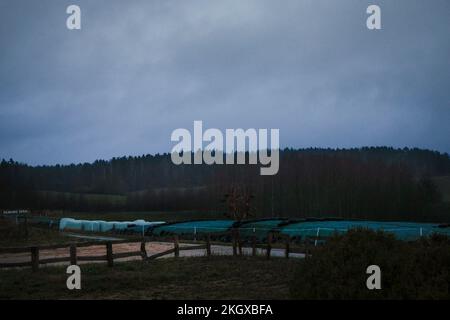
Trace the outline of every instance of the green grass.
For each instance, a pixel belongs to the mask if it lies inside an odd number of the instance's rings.
[[[0,247],[17,247],[34,245],[57,244],[78,241],[76,238],[69,238],[65,236],[57,230],[54,229],[40,228],[29,226],[27,228],[22,224],[16,225],[14,221],[3,219],[0,218]]]
[[[33,274],[30,269],[0,271],[0,299],[289,299],[289,282],[299,260],[273,259],[269,260],[259,257],[216,257],[178,258],[160,259],[146,263],[140,262],[132,262],[116,263],[112,269],[103,264],[81,265],[81,283],[82,289],[70,291],[66,287],[67,276],[65,267],[46,267]]]

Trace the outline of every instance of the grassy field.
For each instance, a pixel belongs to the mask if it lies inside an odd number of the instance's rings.
[[[34,245],[36,245],[67,243],[69,239],[61,233],[54,229],[38,228],[30,226],[26,227],[22,224],[16,225],[14,221],[0,218],[0,247],[16,247]],[[77,241],[77,239],[71,239],[70,242]]]
[[[147,263],[139,262],[128,262],[116,263],[114,268],[109,268],[104,264],[94,264],[82,265],[82,291],[71,291],[66,288],[66,267],[60,266],[43,267],[36,273],[31,272],[30,268],[5,270],[0,270],[0,299],[286,299],[290,297],[288,285],[298,260],[293,258],[289,260],[276,258],[269,261],[261,257],[243,257],[215,256],[209,258],[203,257],[171,259],[161,259]],[[13,221],[0,219],[0,247],[9,247],[74,242],[77,238],[69,238],[56,230],[44,229],[28,226],[26,238],[23,225],[16,225]]]
[[[64,200],[65,201],[73,201],[77,200],[92,204],[92,205],[99,204],[108,204],[114,206],[125,206],[127,199],[126,195],[114,194],[104,194],[74,193],[68,192],[46,191],[37,191],[36,193],[41,197],[50,201]]]
[[[294,259],[239,256],[224,256],[177,258],[170,258],[146,261],[115,262],[111,269],[105,264],[81,264],[81,290],[70,291],[66,287],[67,274],[65,266],[42,267],[35,273],[29,268],[4,270],[0,270],[0,299],[240,299],[408,299],[449,299],[450,269],[450,242],[447,237],[435,236],[412,242],[406,242],[395,239],[391,234],[360,229],[330,238],[325,245],[314,248],[309,259]],[[382,290],[368,290],[366,286],[367,275],[366,268],[373,264],[380,266],[382,273]]]
[[[81,265],[81,283],[82,289],[70,291],[66,287],[67,276],[65,267],[46,267],[33,274],[29,269],[0,271],[0,299],[289,299],[289,283],[296,266],[300,262],[296,259],[273,259],[269,260],[259,257],[226,257],[217,256],[209,258],[203,257],[196,258],[160,259],[148,263],[138,262],[117,263],[112,269],[103,264]]]

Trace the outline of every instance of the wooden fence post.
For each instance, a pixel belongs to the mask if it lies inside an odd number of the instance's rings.
[[[28,229],[28,221],[26,213],[25,215],[25,237],[28,241],[28,234],[29,236]]]
[[[233,252],[233,256],[236,256],[237,255],[236,240],[236,232],[234,229],[232,232],[232,240]]]
[[[37,247],[31,247],[31,257],[32,269],[35,273],[39,268],[39,248]]]
[[[255,235],[253,235],[252,238],[252,256],[256,256],[256,244],[257,240]]]
[[[237,244],[238,248],[239,255],[242,256],[243,254],[242,246],[242,242],[240,236],[239,230],[237,230],[236,237]]]
[[[140,249],[142,258],[144,261],[147,257],[146,246],[146,243],[144,239],[141,243]]]
[[[174,238],[174,255],[175,257],[179,257],[179,242],[178,235],[175,235]]]
[[[305,259],[309,258],[308,257],[308,244],[309,240],[306,236],[305,238],[304,244],[305,248],[305,251],[304,249],[305,253]]]
[[[70,264],[73,265],[77,265],[77,248],[76,244],[71,244],[70,247]]]
[[[288,258],[289,258],[290,244],[290,240],[289,235],[286,239],[285,248],[285,257]]]
[[[107,256],[108,267],[113,267],[113,253],[112,244],[111,242],[107,242],[106,244]]]
[[[267,244],[267,249],[266,253],[267,255],[267,259],[270,259],[271,253],[271,248],[272,240],[273,236],[271,232],[268,233]]]
[[[211,249],[210,234],[208,233],[206,237],[206,248],[207,256],[210,257],[211,255]]]

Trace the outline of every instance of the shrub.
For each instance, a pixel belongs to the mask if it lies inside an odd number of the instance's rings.
[[[446,237],[436,236],[409,243],[395,239],[393,235],[385,233],[359,229],[350,231],[344,235],[332,237],[325,245],[316,249],[311,257],[302,261],[294,274],[290,289],[292,298],[299,299],[449,299],[450,269],[450,240]],[[366,274],[366,270],[369,265],[378,265],[381,270],[381,290],[368,290],[366,284],[366,280],[370,275]]]

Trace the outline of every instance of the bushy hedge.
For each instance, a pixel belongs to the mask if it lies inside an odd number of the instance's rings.
[[[409,243],[397,240],[391,235],[386,233],[360,229],[350,231],[345,235],[333,237],[322,247],[316,249],[311,257],[301,262],[291,284],[291,296],[295,299],[450,299],[450,239],[446,237],[436,236]],[[370,275],[365,272],[369,265],[378,265],[381,270],[381,290],[368,290],[366,284],[366,280]]]

